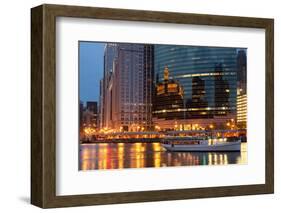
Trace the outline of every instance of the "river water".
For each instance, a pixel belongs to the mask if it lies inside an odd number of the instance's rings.
[[[241,152],[168,152],[162,147],[160,143],[104,143],[102,144],[83,144],[79,145],[80,150],[79,157],[79,170],[98,170],[111,169],[134,168],[161,167],[207,165],[216,165],[239,164],[247,164],[247,143],[241,143]]]

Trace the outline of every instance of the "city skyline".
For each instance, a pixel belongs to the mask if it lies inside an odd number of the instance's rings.
[[[104,70],[104,50],[107,43],[108,42],[79,41],[79,88],[80,92],[79,95],[80,99],[84,104],[88,101],[95,101],[99,102],[99,84],[96,80],[102,77]],[[166,46],[170,47],[175,46],[183,46],[181,45],[159,45],[162,46]],[[246,48],[231,48],[233,49],[237,49],[237,51],[242,50],[246,50]],[[240,63],[245,63],[243,61],[243,57],[240,57]],[[206,46],[206,48],[213,48],[215,47],[210,47]],[[96,78],[96,74],[98,74],[99,78]],[[247,54],[247,51],[244,51],[244,54]],[[193,46],[184,46],[187,47],[195,47]],[[224,47],[216,47],[219,48],[226,48]],[[134,44],[132,43],[125,43],[128,44]],[[95,69],[93,72],[93,67]],[[205,48],[202,45],[201,47]],[[156,76],[153,77],[156,78]]]
[[[166,121],[170,117],[179,118],[173,123],[182,129],[193,127],[186,127],[186,123],[191,123],[198,124],[198,118],[203,119],[199,125],[204,128],[214,122],[222,126],[226,119],[221,119],[223,115],[229,115],[227,119],[236,121],[237,114],[239,123],[246,121],[245,108],[243,104],[246,100],[246,60],[247,54],[246,49],[223,47],[202,47],[178,45],[163,45],[120,43],[108,43],[80,42],[79,52],[80,58],[80,100],[85,108],[86,101],[97,101],[98,111],[98,127],[129,130],[133,125],[146,129],[153,129],[158,123],[162,123],[167,129],[171,128],[171,123],[167,126]],[[181,108],[176,108],[177,104],[159,106],[159,101],[155,95],[159,82],[164,80],[164,73],[167,68],[169,79],[178,83],[182,91],[182,99]],[[237,106],[243,110],[242,114],[237,110]],[[111,106],[107,103],[112,102],[116,103]],[[236,89],[239,88],[239,97]],[[132,106],[124,106],[131,103]]]
[[[230,47],[211,47],[176,45],[121,43],[79,42],[79,70],[80,80],[79,129],[80,159],[79,168],[83,170],[96,169],[135,168],[187,165],[208,165],[240,163],[246,163],[247,121],[247,49]],[[181,152],[181,159],[176,153]],[[218,151],[224,154],[217,155]],[[233,155],[227,152],[235,152]]]

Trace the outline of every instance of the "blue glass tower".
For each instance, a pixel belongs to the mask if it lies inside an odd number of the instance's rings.
[[[184,99],[186,108],[185,117],[194,119],[199,118],[207,118],[224,116],[230,114],[236,114],[237,92],[237,58],[238,48],[206,47],[202,47],[170,45],[155,45],[154,58],[154,72],[155,70],[154,83],[156,84],[164,80],[164,72],[166,65],[169,69],[170,77],[180,83],[184,91]]]

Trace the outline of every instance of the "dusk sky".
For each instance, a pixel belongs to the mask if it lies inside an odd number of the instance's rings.
[[[105,43],[87,42],[79,42],[79,76],[80,80],[79,84],[80,88],[80,100],[84,102],[89,101],[98,101],[99,99],[99,87],[100,83],[99,82],[100,80],[103,76],[103,55]]]
[[[80,90],[80,100],[84,102],[91,101],[99,101],[99,93],[100,81],[103,76],[103,69],[104,64],[103,60],[105,43],[97,42],[87,42],[81,41],[83,42],[79,42],[79,76],[80,80],[79,84]],[[237,47],[237,51],[239,50]]]

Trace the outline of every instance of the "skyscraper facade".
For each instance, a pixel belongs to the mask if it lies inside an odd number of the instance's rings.
[[[155,82],[164,79],[164,69],[166,65],[169,69],[172,77],[183,87],[184,93],[184,99],[186,110],[185,118],[190,120],[183,123],[194,123],[198,124],[202,121],[209,123],[209,121],[205,118],[216,119],[216,124],[220,119],[224,124],[226,119],[232,119],[236,117],[237,91],[237,48],[200,47],[169,45],[155,45],[154,65],[155,67]]]
[[[86,103],[86,111],[89,111],[91,114],[91,118],[89,119],[91,119],[90,123],[92,124],[92,127],[97,128],[98,126],[98,108],[97,101],[89,101],[87,102]]]
[[[104,121],[104,79],[103,77],[100,81],[99,94],[98,111],[98,128],[99,128],[103,127]]]
[[[247,129],[247,58],[246,51],[242,49],[241,48],[238,52],[237,59],[237,125],[239,129]]]
[[[247,127],[247,95],[245,94],[238,94],[237,97],[237,127],[240,129],[246,129]]]
[[[155,118],[154,121],[156,123],[163,128],[165,126],[166,130],[170,128],[169,125],[166,125],[166,120],[173,120],[184,119],[185,108],[183,98],[183,90],[180,84],[172,78],[170,77],[169,79],[169,71],[168,67],[165,67],[164,74],[164,80],[156,83],[156,88],[155,95],[153,103],[153,114]]]
[[[111,98],[110,93],[109,91],[113,89],[111,88],[110,87],[110,83],[112,80],[114,65],[115,61],[117,57],[117,44],[113,43],[107,43],[104,50],[104,66],[103,79],[99,82],[102,86],[100,90],[100,100],[102,101],[100,104],[100,115],[101,119],[100,123],[100,127],[108,127],[110,124],[110,112],[109,114],[110,108]]]
[[[206,90],[205,87],[205,81],[200,78],[200,77],[197,76],[192,78],[192,92],[191,99],[188,99],[186,104],[186,118],[208,118],[212,116],[212,114],[207,110],[208,104],[206,100],[205,99]],[[187,109],[195,109],[195,108],[199,110],[194,111],[190,110],[188,111]]]
[[[241,48],[238,52],[237,59],[237,81],[238,85],[237,85],[240,91],[239,91],[241,95],[246,94],[247,90],[247,86],[246,88],[247,82],[247,60],[246,51],[242,49]]]
[[[79,129],[80,135],[82,133],[83,129],[83,114],[84,108],[83,103],[80,99],[79,106]]]
[[[149,129],[152,125],[152,95],[153,61],[153,45],[137,44],[109,44],[105,46],[105,51],[104,60],[105,58],[103,89],[103,113],[102,111],[104,121],[102,127],[116,130],[117,131],[136,131]]]

